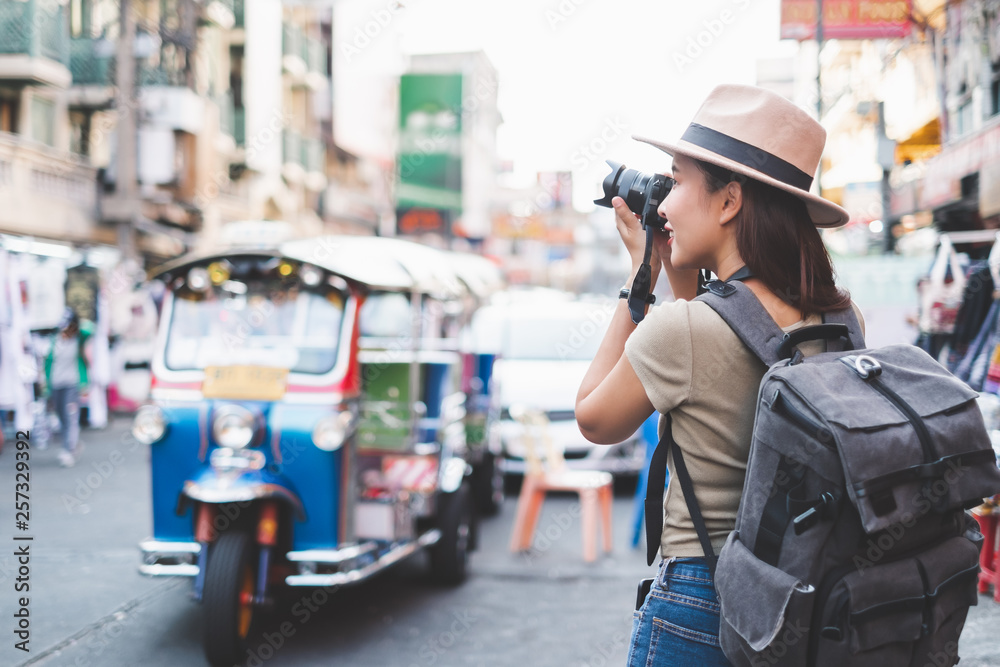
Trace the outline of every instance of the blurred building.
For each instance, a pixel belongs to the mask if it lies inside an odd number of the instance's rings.
[[[523,186],[508,186],[497,188],[490,207],[491,229],[485,249],[489,254],[503,258],[508,280],[513,284],[545,285],[571,291],[587,290],[586,275],[582,271],[582,261],[588,261],[593,244],[586,232],[587,216],[573,209],[573,173],[566,171],[539,173],[534,184]]]
[[[70,248],[106,245],[151,265],[198,246],[212,246],[225,222],[262,218],[286,221],[297,235],[331,231],[372,234],[391,211],[388,186],[392,168],[359,158],[334,143],[331,69],[333,12],[330,6],[261,0],[0,0],[0,219],[0,233],[68,242]],[[121,71],[117,63],[127,57],[130,68]],[[123,23],[122,6],[131,10]]]
[[[115,232],[99,226],[97,168],[87,156],[76,150],[74,128],[71,123],[72,52],[69,6],[55,2],[0,0],[0,231],[12,234],[74,240],[101,240],[114,244]]]
[[[851,25],[839,25],[825,13],[826,30],[820,53],[816,50],[814,1],[782,0],[783,32],[799,17],[798,35],[782,34],[802,40],[796,64],[794,100],[804,107],[817,109],[829,136],[820,175],[823,195],[851,211],[851,224],[827,238],[843,250],[857,251],[890,249],[896,240],[911,231],[930,226],[947,231],[1000,226],[1000,84],[1000,0],[915,0],[908,2],[866,0],[828,5],[851,8]],[[817,74],[822,85],[822,96],[817,95]]]
[[[919,208],[933,213],[935,225],[945,231],[1000,227],[1000,0],[967,1],[963,2],[937,2],[937,9],[946,24],[940,32],[937,58],[942,106],[939,122],[942,145],[940,154],[928,159],[916,195]]]
[[[411,56],[408,69],[399,80],[399,122],[396,190],[396,233],[405,236],[440,237],[445,245],[454,245],[455,238],[479,247],[491,231],[490,209],[496,187],[497,168],[496,133],[501,120],[497,105],[498,74],[484,52],[424,54]]]
[[[821,50],[817,48],[816,3],[799,0],[782,0],[782,36],[801,40],[798,56],[794,60],[794,94],[790,97],[806,109],[814,109],[828,133],[827,144],[815,187],[825,197],[843,206],[852,215],[847,227],[826,235],[829,245],[840,253],[862,254],[881,251],[893,220],[889,205],[891,190],[890,177],[897,163],[894,149],[937,120],[939,109],[932,34],[926,28],[926,16],[931,12],[922,1],[866,0],[824,4]]]

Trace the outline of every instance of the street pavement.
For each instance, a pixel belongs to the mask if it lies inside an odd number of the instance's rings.
[[[546,667],[624,665],[637,580],[650,575],[642,550],[631,548],[633,499],[626,489],[615,498],[613,551],[591,564],[583,563],[578,501],[572,496],[553,496],[545,502],[532,551],[513,555],[507,548],[516,501],[508,499],[499,516],[482,522],[481,548],[472,556],[470,580],[458,588],[439,588],[426,582],[424,556],[420,554],[367,584],[327,594],[300,588],[283,595],[248,659],[247,665],[315,667],[330,665],[411,667],[425,665]],[[119,417],[107,430],[84,432],[85,450],[76,468],[59,468],[54,447],[32,453],[30,529],[22,532],[13,528],[14,451],[10,444],[0,456],[0,498],[7,499],[0,536],[7,544],[0,559],[0,665],[55,667],[204,666],[201,650],[202,609],[188,599],[189,580],[150,579],[139,576],[137,543],[149,534],[149,480],[146,450],[127,437],[128,420]],[[962,666],[1000,665],[996,628],[1000,627],[1000,605],[984,595],[972,610],[960,647]],[[30,535],[30,654],[16,650],[15,620],[20,594],[16,592],[15,536]]]

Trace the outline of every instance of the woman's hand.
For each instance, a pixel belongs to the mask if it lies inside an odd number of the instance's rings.
[[[646,232],[639,219],[627,206],[623,198],[615,196],[611,201],[616,214],[616,226],[630,256],[632,267],[632,276],[634,276],[644,259]],[[669,249],[665,244],[667,234],[654,234],[655,239],[650,259],[651,272],[654,282],[661,268],[661,259],[660,248],[666,248],[669,256]],[[659,236],[663,237],[661,246],[660,242]]]

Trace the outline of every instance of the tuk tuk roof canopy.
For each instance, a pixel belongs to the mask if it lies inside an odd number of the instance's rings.
[[[188,254],[150,272],[150,278],[166,275],[177,275],[193,266],[235,255],[254,255],[289,259],[313,265],[345,278],[377,289],[415,291],[445,298],[456,298],[468,294],[482,299],[504,286],[500,269],[490,260],[475,254],[446,251],[398,238],[329,235],[285,241],[274,249],[230,247],[221,252]]]

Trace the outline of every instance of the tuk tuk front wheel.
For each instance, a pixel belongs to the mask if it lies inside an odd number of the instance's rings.
[[[253,621],[254,613],[253,601],[256,583],[256,546],[248,534],[241,532],[222,533],[209,552],[203,596],[205,611],[204,649],[209,662],[214,665],[231,665],[242,660]]]
[[[447,585],[458,585],[466,579],[468,555],[473,529],[474,516],[471,493],[468,483],[463,483],[456,492],[442,494],[439,499],[437,528],[441,531],[441,538],[430,550],[430,565],[433,579],[439,583]]]
[[[481,516],[494,516],[499,513],[505,497],[504,470],[497,456],[491,452],[485,452],[481,462],[474,472],[476,502]]]

